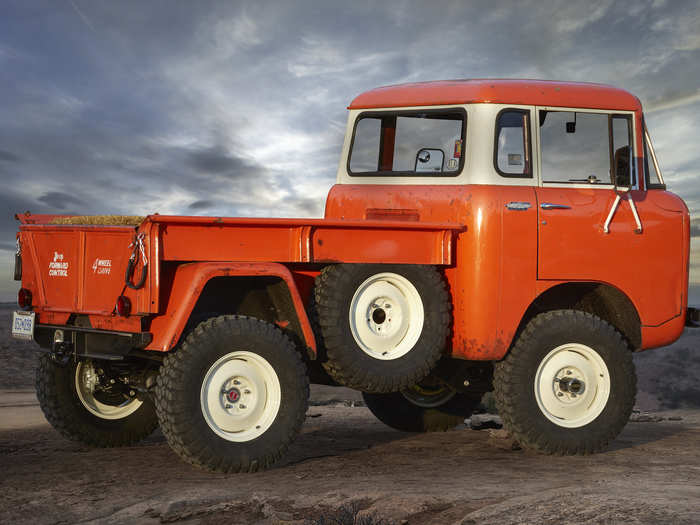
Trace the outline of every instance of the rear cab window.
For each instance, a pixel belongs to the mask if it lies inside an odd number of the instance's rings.
[[[350,176],[422,176],[448,177],[459,175],[463,168],[465,156],[466,112],[458,108],[428,110],[365,112],[359,115],[355,122],[347,169]]]
[[[496,118],[496,127],[494,157],[494,166],[499,174],[504,177],[532,177],[531,146],[529,137],[530,123],[530,110],[508,108],[499,112]]]

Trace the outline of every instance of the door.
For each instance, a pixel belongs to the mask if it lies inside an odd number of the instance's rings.
[[[676,220],[660,219],[664,212],[652,204],[647,191],[640,191],[634,167],[634,137],[633,114],[582,110],[562,110],[558,108],[537,108],[539,121],[540,185],[537,189],[538,223],[538,280],[589,281],[605,282],[618,288],[630,297],[642,317],[642,324],[660,324],[677,314],[678,298],[669,289],[668,283],[652,271],[666,263],[674,268],[679,266],[681,229]],[[616,191],[616,184],[632,191]],[[644,308],[653,303],[654,308]]]

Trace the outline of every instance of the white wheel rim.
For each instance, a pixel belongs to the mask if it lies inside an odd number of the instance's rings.
[[[96,399],[94,395],[96,386],[99,384],[99,378],[95,371],[92,361],[80,361],[77,365],[75,375],[75,382],[76,392],[80,401],[87,410],[94,415],[102,419],[115,420],[124,418],[132,414],[142,405],[142,401],[136,398],[127,399],[119,405],[111,405],[103,403]]]
[[[547,418],[560,427],[571,428],[581,427],[591,422],[601,414],[607,403],[610,393],[610,377],[607,366],[601,356],[593,349],[585,345],[577,343],[568,343],[551,350],[541,362],[537,370],[534,383],[535,396],[540,409]]]
[[[357,344],[367,355],[380,360],[391,360],[399,358],[408,353],[417,342],[422,332],[424,321],[423,303],[418,292],[412,283],[402,276],[394,273],[379,273],[367,279],[358,287],[351,301],[349,316],[351,332]]]
[[[259,355],[245,351],[236,351],[225,355],[216,361],[209,369],[204,378],[200,394],[201,409],[208,426],[219,436],[229,441],[242,442],[253,440],[266,432],[275,420],[281,404],[281,389],[278,377],[270,363]]]

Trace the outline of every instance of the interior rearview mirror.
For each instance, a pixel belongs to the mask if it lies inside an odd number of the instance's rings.
[[[441,149],[427,148],[422,148],[416,153],[415,172],[439,172],[443,171],[444,157],[444,153]]]

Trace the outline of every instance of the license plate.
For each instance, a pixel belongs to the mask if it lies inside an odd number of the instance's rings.
[[[19,339],[33,340],[33,336],[35,321],[35,312],[13,311],[12,330],[12,337]]]

